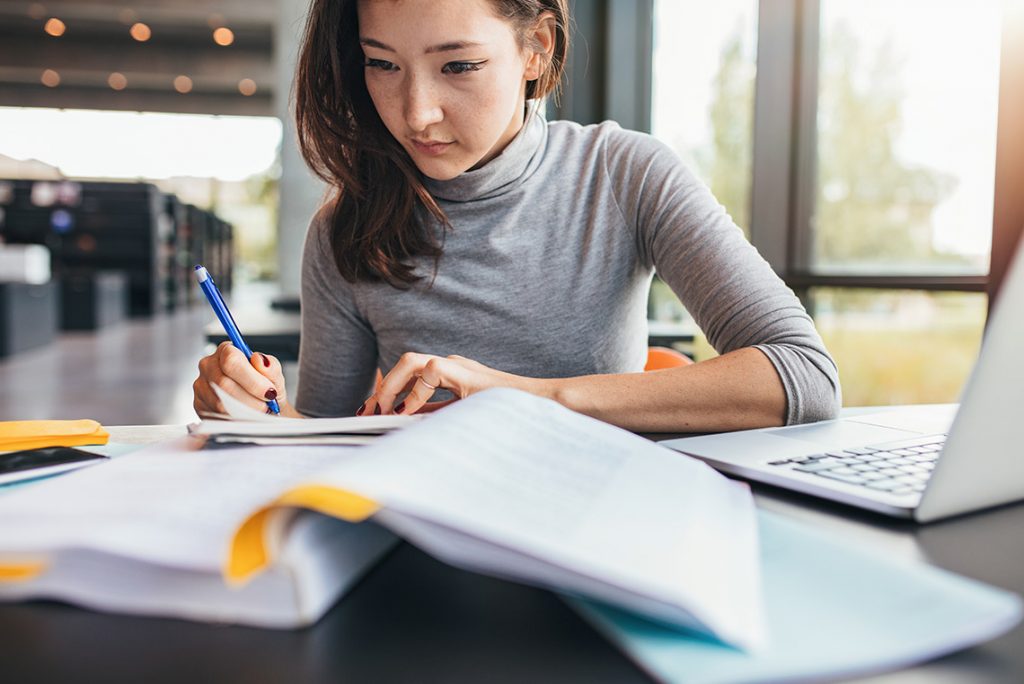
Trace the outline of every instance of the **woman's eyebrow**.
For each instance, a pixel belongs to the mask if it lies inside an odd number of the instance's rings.
[[[482,43],[470,41],[460,40],[458,41],[452,41],[429,47],[424,52],[428,54],[434,53],[459,50],[467,48],[480,46]],[[396,52],[393,48],[375,39],[367,37],[360,37],[360,44],[364,46],[374,47],[389,52]]]

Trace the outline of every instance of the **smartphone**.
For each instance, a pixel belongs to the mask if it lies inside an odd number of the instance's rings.
[[[70,447],[49,447],[4,453],[0,453],[0,485],[40,478],[91,465],[109,459],[105,456]]]

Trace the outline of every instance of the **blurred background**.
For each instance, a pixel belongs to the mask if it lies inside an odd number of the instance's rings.
[[[1006,59],[1003,0],[574,0],[574,46],[561,99],[548,103],[548,116],[590,123],[610,118],[663,139],[702,178],[773,267],[802,298],[839,365],[847,405],[955,402],[980,347],[994,268],[1001,270],[1012,247],[994,227],[1001,61]],[[189,273],[202,261],[227,292],[250,345],[287,358],[296,354],[299,251],[308,221],[324,192],[297,157],[287,104],[306,0],[69,0],[49,2],[0,1],[0,224],[4,337],[0,344],[0,381],[18,390],[0,398],[0,419],[92,416],[113,424],[190,421],[195,363],[218,333]],[[674,295],[656,278],[649,302],[652,344],[670,344],[700,359],[714,354]]]

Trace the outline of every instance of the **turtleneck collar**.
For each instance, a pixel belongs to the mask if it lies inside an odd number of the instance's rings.
[[[530,177],[542,160],[547,138],[547,125],[542,112],[542,108],[531,105],[528,110],[524,124],[516,136],[496,157],[480,168],[468,171],[450,180],[441,181],[424,177],[425,188],[436,198],[456,202],[467,202],[495,197],[509,192]]]

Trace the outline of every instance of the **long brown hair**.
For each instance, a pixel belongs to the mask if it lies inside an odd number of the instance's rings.
[[[402,289],[420,280],[411,259],[423,256],[438,259],[443,249],[425,218],[431,218],[446,229],[451,228],[446,216],[425,187],[415,164],[383,124],[366,89],[363,52],[360,48],[356,0],[312,0],[298,62],[295,89],[295,117],[300,150],[310,168],[334,189],[324,210],[330,223],[332,252],[340,274],[348,281],[383,281]],[[555,52],[538,79],[527,83],[526,99],[540,99],[555,90],[560,82],[568,50],[568,0],[491,0],[498,15],[510,21],[522,37],[546,10],[556,16]]]

